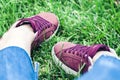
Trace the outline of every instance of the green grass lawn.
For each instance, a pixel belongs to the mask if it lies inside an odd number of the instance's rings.
[[[38,61],[40,64],[39,80],[73,80],[74,78],[74,76],[67,74],[63,71],[60,67],[56,66],[52,59],[51,52],[52,46],[56,43],[60,41],[68,41],[81,44],[88,45],[99,43],[105,44],[115,49],[118,55],[120,55],[120,2],[115,0],[0,0],[0,36],[2,36],[16,20],[20,19],[20,18],[32,16],[32,15],[37,14],[44,11],[51,12],[55,13],[59,18],[60,22],[60,27],[56,35],[48,42],[42,43],[40,47],[37,50],[33,51],[33,59],[34,61]]]

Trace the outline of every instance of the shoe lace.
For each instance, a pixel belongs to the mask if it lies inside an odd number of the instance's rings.
[[[65,50],[65,52],[76,55],[82,57],[88,57],[88,52],[90,48],[91,47],[86,46],[76,45],[75,47],[71,47],[71,48]]]
[[[39,16],[35,16],[30,18],[26,18],[20,19],[22,20],[18,23],[17,27],[18,26],[25,24],[30,24],[32,27],[35,33],[36,32],[38,31],[39,33],[44,30],[48,28],[50,28],[50,27],[52,24],[46,20]]]
[[[37,16],[33,17],[35,18],[32,18],[36,23],[34,27],[37,29],[36,30],[42,31],[48,28],[50,28],[51,25],[53,25],[49,22],[45,20],[41,17]],[[40,27],[38,27],[38,26],[39,26]],[[37,26],[37,27],[36,27],[36,26]]]
[[[88,53],[90,48],[91,47],[85,46],[83,46],[78,44],[78,45],[75,46],[67,49],[63,51],[66,53],[66,52],[72,54],[76,55],[80,57],[82,58],[80,58],[82,62],[87,61],[87,64],[88,62],[91,66],[93,64],[92,60]],[[84,61],[82,60],[85,59]]]

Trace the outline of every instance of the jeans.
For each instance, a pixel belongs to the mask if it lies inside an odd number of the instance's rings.
[[[120,80],[120,59],[110,56],[104,55],[103,55],[94,63],[93,67],[86,73],[82,75],[84,76],[80,76],[74,80]]]
[[[34,69],[32,63],[31,59],[30,58],[24,49],[18,47],[12,46],[10,47],[5,48],[1,50],[0,51],[0,80],[35,80],[39,79],[37,78],[37,74]]]

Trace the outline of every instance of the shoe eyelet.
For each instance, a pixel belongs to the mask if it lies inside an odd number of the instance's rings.
[[[69,53],[71,53],[70,49],[68,52]]]
[[[71,53],[74,54],[75,54],[75,52]]]
[[[86,55],[85,53],[84,57],[88,57],[87,53]]]
[[[78,56],[79,56],[79,53],[75,54]]]

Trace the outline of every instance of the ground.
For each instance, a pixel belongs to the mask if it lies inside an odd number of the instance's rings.
[[[42,43],[39,48],[34,51],[33,52],[33,59],[34,61],[38,61],[40,63],[39,76],[39,80],[73,80],[75,76],[70,75],[65,73],[60,67],[56,66],[52,59],[51,52],[52,46],[56,43],[60,41],[69,41],[75,43],[86,45],[89,45],[99,43],[108,45],[116,51],[119,56],[120,54],[120,4],[119,0],[0,0],[0,36],[2,36],[9,28],[15,21],[21,18],[32,16],[32,15],[37,14],[44,11],[51,12],[55,13],[58,17],[60,22],[60,27],[56,35],[50,41]]]

